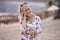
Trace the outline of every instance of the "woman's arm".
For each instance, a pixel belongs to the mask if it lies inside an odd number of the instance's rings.
[[[24,31],[26,27],[26,16],[24,15],[23,21],[21,18],[20,23],[20,29]]]
[[[26,16],[24,15],[22,26],[22,28],[26,28]]]
[[[27,34],[34,35],[38,34],[36,33],[38,32],[34,30],[32,31],[27,31]]]
[[[37,17],[36,28],[36,30],[38,34],[41,33],[42,29],[41,31],[41,21],[40,17]]]

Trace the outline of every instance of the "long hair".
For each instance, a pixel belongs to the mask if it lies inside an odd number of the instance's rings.
[[[29,4],[25,2],[26,3],[21,4],[19,7],[19,17],[18,15],[19,19],[23,19],[23,13],[21,12],[23,12],[21,8],[22,7],[26,4]],[[34,16],[35,16],[35,14],[31,14]]]
[[[18,17],[19,21],[21,19],[23,19],[23,14],[21,8],[22,7],[26,4],[28,3],[26,2],[22,3],[24,4],[19,5],[19,10],[18,11],[19,15]]]

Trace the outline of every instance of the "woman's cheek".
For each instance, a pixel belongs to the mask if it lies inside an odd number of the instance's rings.
[[[27,12],[24,13],[27,14]]]

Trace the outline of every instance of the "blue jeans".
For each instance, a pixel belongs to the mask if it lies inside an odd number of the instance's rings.
[[[22,38],[21,38],[21,40],[26,40]]]

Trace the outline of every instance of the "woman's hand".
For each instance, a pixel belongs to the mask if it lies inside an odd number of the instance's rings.
[[[32,31],[27,31],[28,34],[32,35],[36,35],[37,33],[38,32],[34,30]]]
[[[26,14],[24,14],[23,20],[27,21],[26,20]]]
[[[20,34],[26,35],[26,32],[25,31]]]

